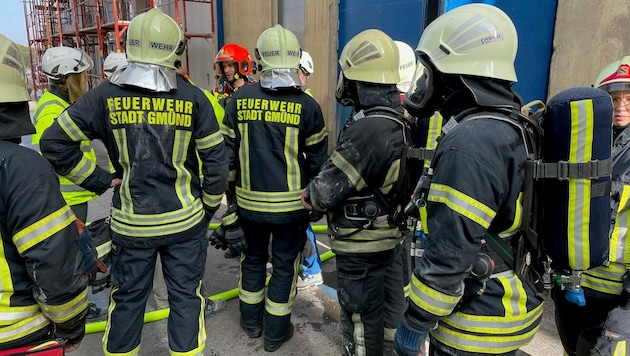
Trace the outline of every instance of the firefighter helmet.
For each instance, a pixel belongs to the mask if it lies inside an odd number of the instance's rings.
[[[416,51],[428,57],[437,70],[443,73],[450,74],[470,75],[481,77],[499,79],[513,82],[517,81],[514,65],[518,44],[516,29],[511,19],[500,9],[491,5],[478,3],[460,6],[440,16],[427,26],[423,32],[417,47]]]
[[[238,74],[242,77],[244,77],[252,73],[253,69],[252,62],[249,52],[243,47],[233,43],[225,45],[220,49],[215,58],[215,63],[226,62],[233,62]],[[219,72],[222,77],[225,77],[223,67],[219,65]]]
[[[630,56],[624,56],[621,60],[613,62],[606,66],[599,74],[594,84],[594,87],[604,90],[610,93],[617,91],[630,91]]]
[[[90,56],[80,49],[70,47],[61,46],[57,47],[52,47],[46,50],[42,59],[42,72],[49,78],[54,81],[61,81],[71,74],[78,74],[91,69],[93,66],[93,62]]]
[[[344,78],[357,81],[382,84],[396,84],[400,81],[400,77],[398,73],[399,59],[398,49],[395,43],[388,35],[381,31],[376,29],[368,29],[354,36],[344,47],[338,60]]]
[[[299,63],[300,67],[300,69],[308,75],[313,74],[314,72],[314,67],[313,60],[311,56],[308,52],[304,51],[302,51],[302,52]]]
[[[0,91],[2,94],[0,98],[0,102],[21,102],[30,100],[30,96],[27,89],[27,80],[21,54],[17,46],[8,38],[0,33]]]
[[[262,32],[257,41],[257,46],[255,50],[256,59],[259,61],[262,71],[277,69],[299,69],[299,62],[301,55],[301,50],[299,42],[296,36],[289,30],[282,27],[278,24]]]
[[[129,63],[135,62],[159,65],[165,67],[176,69],[175,63],[181,56],[186,48],[185,38],[181,29],[174,19],[167,15],[159,9],[154,8],[146,12],[138,15],[132,19],[127,31],[127,58]]]
[[[399,54],[399,67],[398,69],[400,77],[400,81],[396,84],[398,89],[401,93],[406,93],[409,89],[411,81],[415,72],[416,64],[416,56],[414,51],[412,47],[405,43],[401,41],[394,41],[398,48]]]
[[[113,52],[108,55],[105,59],[103,65],[103,71],[108,78],[112,73],[118,70],[127,66],[128,65],[127,58],[125,53],[121,53]]]

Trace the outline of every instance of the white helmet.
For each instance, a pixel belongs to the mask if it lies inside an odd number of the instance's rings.
[[[116,71],[127,66],[128,64],[127,59],[125,53],[118,53],[114,52],[109,54],[105,59],[103,65],[103,71],[107,78]]]
[[[304,51],[302,51],[301,57],[299,62],[300,68],[304,71],[306,71],[309,75],[314,73],[314,68],[313,61],[311,56],[308,52]]]
[[[45,51],[42,61],[42,72],[49,78],[54,81],[59,81],[64,79],[71,74],[77,74],[89,70],[93,67],[93,61],[83,50],[76,48],[60,46],[62,47],[51,47]]]
[[[416,67],[416,56],[414,51],[412,47],[405,43],[401,41],[394,41],[398,48],[399,54],[399,70],[400,80],[397,85],[398,90],[402,93],[406,93],[409,89],[411,84],[411,81],[414,75]]]

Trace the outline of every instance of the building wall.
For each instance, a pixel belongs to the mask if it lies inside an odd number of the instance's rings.
[[[550,64],[549,87],[549,98],[565,89],[578,86],[591,86],[599,73],[608,64],[630,54],[630,38],[628,34],[630,30],[630,0],[559,0],[553,45],[553,56]]]

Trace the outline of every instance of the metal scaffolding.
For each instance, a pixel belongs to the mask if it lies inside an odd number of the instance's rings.
[[[92,57],[96,67],[88,74],[90,88],[98,85],[103,78],[102,65],[104,59],[110,52],[125,52],[125,33],[132,18],[136,15],[157,7],[174,18],[182,26],[186,38],[213,38],[215,31],[214,0],[54,0],[23,0],[28,44],[30,51],[30,61],[34,95],[35,99],[48,87],[47,77],[40,72],[42,56],[48,48],[61,45],[81,48]],[[195,6],[193,11],[198,19],[199,13],[210,23],[210,31],[206,33],[192,32],[188,31],[191,20],[187,10],[193,2]],[[184,62],[188,63],[187,58],[183,58]]]

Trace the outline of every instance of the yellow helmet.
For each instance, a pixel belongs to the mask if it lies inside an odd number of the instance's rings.
[[[399,54],[399,67],[398,69],[400,77],[400,80],[397,84],[397,88],[401,93],[405,93],[410,89],[411,81],[415,73],[416,65],[416,56],[414,50],[407,44],[401,41],[394,41],[398,48]]]
[[[621,60],[613,62],[606,66],[599,74],[593,86],[611,93],[617,91],[630,91],[630,56],[624,56]]]
[[[517,81],[514,65],[518,44],[517,33],[514,25],[509,16],[497,7],[485,4],[476,3],[461,6],[445,13],[429,24],[423,32],[416,51],[427,56],[435,67],[442,73],[468,75],[506,80],[513,82]]]
[[[399,62],[399,55],[397,46],[394,42],[388,35],[381,31],[376,29],[368,29],[354,36],[344,47],[342,51],[338,62],[345,78],[352,80],[371,83],[388,84],[396,84],[401,80],[398,72]]]
[[[0,93],[3,93],[0,97],[0,102],[22,102],[31,100],[27,87],[27,80],[21,54],[17,46],[8,38],[0,33]]]
[[[278,24],[263,32],[258,38],[255,53],[256,58],[261,66],[261,70],[265,71],[273,69],[299,69],[299,63],[301,55],[301,50],[299,42],[296,36],[289,30]]]
[[[138,15],[132,19],[127,31],[127,59],[129,63],[137,62],[142,63],[153,64],[175,69],[175,62],[180,59],[186,47],[185,39],[182,31],[179,25],[169,16],[164,13],[159,9],[154,8],[146,12]]]

